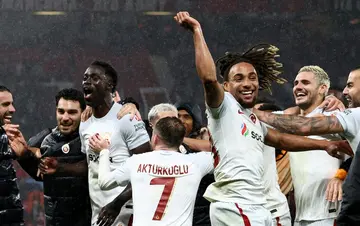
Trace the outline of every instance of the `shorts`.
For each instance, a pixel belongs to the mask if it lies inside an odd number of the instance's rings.
[[[287,213],[283,215],[272,219],[273,223],[273,226],[292,226],[291,218],[290,213],[291,212],[287,212]]]
[[[210,218],[212,226],[231,226],[235,225],[240,226],[272,226],[272,218],[270,213],[264,206],[260,205],[247,205],[235,203],[221,202],[214,202],[210,204]]]
[[[296,221],[294,222],[294,226],[336,226],[335,219],[322,219],[324,220],[312,221]]]

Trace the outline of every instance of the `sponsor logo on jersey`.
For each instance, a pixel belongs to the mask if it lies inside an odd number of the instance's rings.
[[[342,112],[347,115],[348,115],[352,113],[353,112],[349,109],[347,109]]]
[[[61,148],[63,153],[66,154],[68,154],[70,149],[69,144],[64,144]]]
[[[246,137],[249,133],[249,129],[248,131],[246,124],[244,122],[241,126],[241,134]]]
[[[253,131],[251,131],[251,138],[252,138],[258,141],[262,141],[263,143],[263,136],[258,134],[259,133],[257,133]]]
[[[98,162],[99,160],[99,155],[97,154],[89,154],[89,161],[94,162]],[[109,158],[110,163],[113,163],[113,159],[114,158],[110,157]]]

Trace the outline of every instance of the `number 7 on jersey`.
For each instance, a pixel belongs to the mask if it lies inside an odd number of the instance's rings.
[[[165,178],[154,178],[150,181],[150,185],[164,185],[164,188],[158,204],[154,215],[152,220],[160,221],[161,220],[163,216],[169,200],[170,196],[172,192],[173,187],[175,183],[176,178],[174,177],[167,177]]]

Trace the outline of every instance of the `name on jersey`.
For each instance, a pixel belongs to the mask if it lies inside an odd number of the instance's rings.
[[[168,167],[161,166],[154,164],[140,164],[138,168],[137,173],[144,173],[160,175],[170,175],[168,176],[175,175],[181,175],[188,174],[189,165],[176,165]]]

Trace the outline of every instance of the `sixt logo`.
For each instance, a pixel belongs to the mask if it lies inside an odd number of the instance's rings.
[[[242,135],[246,137],[249,133],[249,132],[245,123],[243,123],[241,127],[241,131]]]

